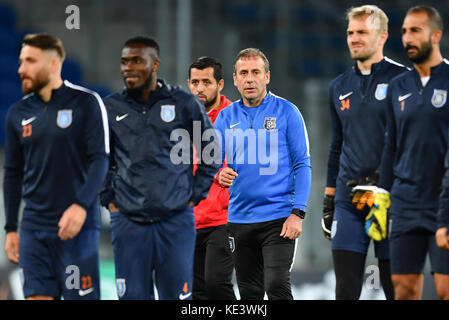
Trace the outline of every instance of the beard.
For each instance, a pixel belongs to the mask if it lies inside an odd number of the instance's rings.
[[[428,60],[432,52],[432,47],[430,39],[429,40],[429,41],[422,44],[420,49],[419,47],[408,45],[405,48],[407,54],[409,58],[412,62],[416,64],[420,64]],[[407,50],[411,48],[414,48],[418,50],[415,54],[409,54]]]
[[[220,95],[216,94],[215,97],[209,100],[206,100],[204,103],[204,107],[205,105],[206,110],[215,104],[219,96]]]
[[[22,83],[22,91],[24,94],[28,94],[34,92],[34,93],[38,93],[41,89],[48,85],[50,81],[49,71],[44,69],[41,69],[36,75],[34,79],[30,77],[25,76],[21,76],[20,78]],[[24,82],[25,80],[28,80],[32,83],[28,86],[26,86]]]
[[[151,84],[155,76],[154,73],[150,73],[147,79],[139,86],[133,88],[129,88],[126,84],[126,80],[125,82],[125,85],[127,89],[128,94],[132,97],[136,99],[142,99],[143,92],[150,87]]]
[[[373,57],[376,52],[375,50],[370,50],[372,51],[364,52],[354,53],[354,55],[351,51],[351,58],[354,60],[362,62],[362,63],[369,59]]]

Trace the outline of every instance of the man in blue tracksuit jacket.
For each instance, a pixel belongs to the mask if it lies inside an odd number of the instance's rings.
[[[153,274],[160,299],[191,299],[192,291],[194,250],[196,234],[193,207],[206,197],[220,164],[203,159],[193,177],[192,141],[199,151],[210,145],[201,140],[205,131],[215,133],[202,103],[197,97],[169,85],[155,76],[159,66],[159,46],[155,40],[142,35],[128,40],[123,47],[121,61],[121,72],[126,86],[125,90],[107,97],[105,101],[110,121],[111,135],[111,165],[107,181],[101,195],[102,204],[111,211],[112,240],[116,272],[117,291],[120,299],[154,299]],[[218,158],[221,150],[215,149]]]
[[[288,101],[267,91],[266,87],[270,80],[269,63],[264,54],[258,49],[248,48],[240,52],[235,59],[234,84],[240,92],[242,99],[230,105],[219,114],[215,126],[222,140],[222,157],[226,157],[228,167],[219,172],[218,180],[221,185],[229,188],[230,195],[228,223],[231,249],[234,255],[237,280],[241,299],[263,299],[265,290],[269,299],[292,299],[290,279],[290,270],[293,262],[296,240],[300,236],[310,189],[311,178],[309,145],[305,123],[297,107]]]
[[[18,72],[22,81],[22,89],[27,95],[8,110],[6,124],[4,194],[6,221],[5,227],[6,235],[5,250],[10,260],[19,264],[24,295],[28,299],[80,299],[100,299],[99,256],[100,209],[98,195],[106,177],[109,161],[109,134],[106,110],[99,94],[61,79],[61,69],[65,54],[61,40],[47,34],[34,34],[25,36],[20,55],[20,66]],[[17,231],[19,209],[22,197],[25,203],[20,229],[20,239]]]

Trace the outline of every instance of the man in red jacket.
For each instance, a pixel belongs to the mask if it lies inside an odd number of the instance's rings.
[[[231,281],[233,266],[232,254],[228,238],[227,226],[229,193],[227,189],[220,186],[216,177],[209,191],[208,198],[201,201],[198,205],[194,207],[194,211],[197,233],[195,252],[194,269],[193,298],[197,300],[217,299],[236,300]],[[224,86],[224,81],[222,77],[222,65],[212,57],[200,57],[190,66],[188,84],[190,91],[202,101],[213,124],[220,111],[232,103],[225,96],[220,94]],[[194,164],[194,174],[197,168]]]

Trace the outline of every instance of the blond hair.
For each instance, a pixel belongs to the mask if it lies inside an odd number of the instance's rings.
[[[346,16],[348,21],[366,16],[370,16],[372,19],[373,29],[383,32],[383,31],[388,32],[388,22],[389,20],[385,12],[375,5],[365,5],[358,7],[351,7],[347,12]]]

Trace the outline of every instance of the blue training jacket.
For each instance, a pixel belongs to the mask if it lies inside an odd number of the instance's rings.
[[[25,229],[56,231],[59,220],[66,209],[74,203],[81,205],[88,213],[82,229],[95,229],[100,227],[98,195],[106,176],[109,159],[109,138],[107,114],[103,102],[98,94],[64,80],[62,87],[52,91],[51,100],[46,104],[36,93],[29,94],[9,108],[6,121],[5,162],[4,193],[6,220],[5,231],[17,231],[19,206],[23,195],[25,205],[21,227]]]
[[[127,90],[115,93],[104,99],[108,113],[111,132],[111,163],[107,180],[101,194],[101,204],[106,207],[113,201],[121,213],[137,223],[151,223],[168,218],[171,214],[184,211],[190,200],[196,205],[206,197],[219,167],[219,162],[201,161],[194,177],[193,174],[193,144],[197,140],[202,144],[195,149],[200,153],[215,140],[211,138],[201,141],[206,132],[216,133],[202,103],[197,97],[178,88],[165,83],[162,79],[157,79],[158,89],[151,92],[148,101],[140,101],[131,96]],[[177,132],[182,132],[186,135],[181,139]],[[179,155],[184,158],[178,163]]]
[[[349,202],[349,194],[352,189],[345,186],[349,180],[371,176],[379,167],[384,144],[387,118],[387,94],[389,81],[394,77],[407,70],[404,66],[386,57],[379,62],[372,65],[370,75],[363,75],[356,65],[333,80],[329,86],[329,102],[332,133],[328,160],[327,187],[337,187],[335,201],[345,200]]]
[[[301,114],[295,105],[284,99],[269,92],[254,112],[249,112],[247,107],[243,105],[242,100],[237,101],[221,111],[215,122],[215,127],[221,136],[222,144],[222,157],[226,157],[227,165],[239,174],[229,189],[230,195],[228,221],[232,223],[253,223],[269,221],[289,216],[293,208],[305,210],[310,192],[311,178],[309,143],[305,124]]]
[[[402,74],[391,80],[388,93],[389,116],[387,123],[387,140],[382,158],[379,186],[390,191],[392,203],[389,211],[396,215],[396,219],[400,219],[405,228],[420,226],[435,232],[436,224],[436,215],[439,205],[439,198],[444,170],[444,159],[448,144],[449,116],[449,106],[447,99],[449,88],[449,65],[447,59],[431,69],[430,81],[423,87],[420,77],[416,69]]]
[[[445,157],[445,166],[446,170],[442,182],[442,186],[443,190],[440,196],[439,209],[437,219],[437,227],[440,228],[445,227],[449,229],[449,145]]]

